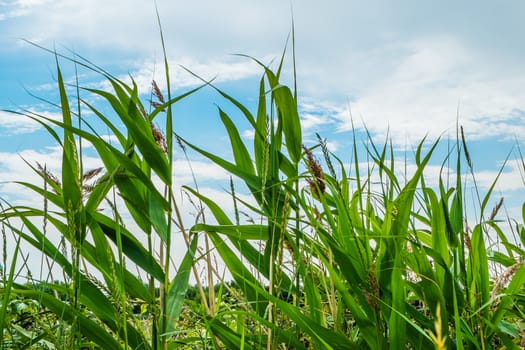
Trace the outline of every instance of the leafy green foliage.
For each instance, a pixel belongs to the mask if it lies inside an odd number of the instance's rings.
[[[328,151],[324,140],[309,148],[303,145],[297,93],[280,82],[284,53],[276,71],[256,60],[265,72],[257,88],[258,102],[255,115],[234,98],[207,81],[253,127],[254,142],[243,139],[231,113],[217,109],[231,145],[231,158],[221,157],[173,133],[172,106],[202,87],[172,98],[169,88],[166,100],[154,82],[152,91],[158,100],[147,114],[135,82],[127,84],[83,60],[73,59],[72,63],[100,73],[113,91],[75,88],[102,100],[110,113],[78,96],[75,103],[89,109],[115,138],[116,144],[103,139],[81,113],[70,108],[70,95],[57,61],[57,88],[62,114],[61,122],[35,113],[27,116],[40,123],[62,148],[62,169],[60,178],[48,172],[45,166],[28,164],[41,178],[42,184],[17,182],[42,199],[41,206],[5,206],[0,214],[4,238],[8,230],[16,239],[16,249],[0,282],[2,348],[12,347],[130,349],[220,348],[237,349],[399,349],[404,348],[517,349],[524,345],[525,217],[514,225],[521,242],[512,242],[504,227],[495,218],[498,207],[487,217],[485,211],[497,179],[479,203],[479,220],[470,228],[464,209],[471,207],[462,190],[464,176],[474,176],[465,138],[460,138],[446,160],[457,165],[450,179],[440,175],[438,186],[427,186],[426,169],[440,142],[420,141],[414,155],[415,170],[401,181],[392,144],[376,145],[371,136],[361,151],[354,131],[351,168]],[[173,188],[173,145],[196,152],[227,171],[236,180],[231,182],[233,215],[196,187],[185,186],[184,191],[213,217],[213,224],[201,217],[186,231]],[[21,240],[35,248],[64,275],[64,280],[21,285],[15,275]],[[104,167],[84,173],[82,155],[85,144],[91,144]],[[182,237],[188,248],[177,267],[172,264],[172,245],[175,235]],[[228,283],[212,264],[217,256],[234,280]],[[240,182],[247,187],[252,200],[242,200],[234,191]],[[238,205],[242,206],[254,220],[240,221]],[[50,228],[61,234],[59,245],[48,237]],[[166,124],[161,130],[152,122],[164,113]],[[490,235],[499,237],[500,247],[487,244]],[[364,168],[359,156],[363,150],[369,160]],[[462,173],[463,156],[472,174]],[[497,277],[489,272],[496,268],[503,272]],[[196,269],[205,265],[204,278]],[[192,274],[198,285],[189,287]]]

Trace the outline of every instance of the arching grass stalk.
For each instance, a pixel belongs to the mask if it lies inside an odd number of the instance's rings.
[[[160,339],[161,343],[160,349],[167,350],[167,343],[165,335],[168,331],[169,316],[167,296],[169,292],[170,278],[169,274],[171,261],[171,233],[173,201],[172,193],[173,149],[173,113],[170,105],[167,109],[166,116],[165,134],[166,140],[167,152],[168,172],[169,180],[164,189],[164,197],[168,200],[167,223],[167,234],[164,242],[160,241],[160,260],[164,260],[163,265],[165,276],[165,280],[161,283],[160,302]],[[167,92],[168,100],[171,100],[171,85],[167,55],[159,12],[155,1],[155,7],[158,23],[164,61],[165,76],[167,87]]]

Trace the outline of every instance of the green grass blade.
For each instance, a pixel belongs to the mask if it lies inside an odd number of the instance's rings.
[[[99,226],[106,236],[116,243],[117,230],[120,231],[123,253],[132,261],[142,268],[149,274],[153,276],[159,281],[164,281],[164,272],[158,263],[154,258],[141,244],[130,231],[117,222],[101,213],[90,213],[91,217],[94,221],[90,221],[90,225],[95,229]]]
[[[301,131],[300,120],[295,101],[289,88],[281,85],[272,86],[272,91],[275,103],[278,110],[280,120],[282,123],[282,129],[285,137],[287,150],[293,163],[296,164],[300,161],[301,157],[302,136]]]
[[[202,231],[222,233],[228,236],[232,239],[237,240],[250,240],[267,241],[269,237],[269,227],[266,225],[259,225],[255,224],[251,225],[215,225],[201,224],[197,224],[193,226],[193,230],[198,231]]]
[[[198,241],[198,235],[195,235],[180,265],[176,277],[170,282],[167,298],[167,305],[164,323],[161,329],[162,334],[170,333],[174,328],[175,330],[176,322],[179,318],[185,300],[185,296],[188,285],[191,269],[193,265]]]
[[[245,172],[249,174],[255,174],[255,172],[251,158],[249,153],[241,138],[239,133],[235,125],[226,113],[225,114],[220,108],[219,111],[220,117],[223,123],[227,130],[230,140],[230,144],[232,148],[233,153],[236,165]]]

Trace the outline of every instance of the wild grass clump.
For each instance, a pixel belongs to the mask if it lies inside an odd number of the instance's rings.
[[[465,209],[471,207],[462,189],[466,170],[473,170],[464,135],[459,136],[448,160],[456,165],[451,175],[440,176],[438,186],[427,186],[424,172],[440,141],[419,143],[414,153],[415,171],[405,180],[397,176],[398,165],[390,142],[377,146],[370,137],[363,149],[370,161],[364,169],[355,132],[350,167],[329,151],[320,135],[317,144],[306,148],[303,142],[296,92],[280,82],[283,58],[275,71],[258,61],[264,74],[257,89],[258,104],[254,114],[230,95],[209,83],[176,97],[152,84],[154,100],[144,105],[134,80],[129,85],[87,62],[72,58],[72,62],[103,75],[113,92],[75,86],[75,91],[102,99],[112,112],[103,112],[78,95],[71,101],[57,57],[57,86],[62,114],[62,121],[30,113],[26,116],[40,123],[62,148],[62,174],[51,174],[44,164],[29,165],[41,177],[41,183],[18,182],[42,198],[39,206],[4,206],[0,216],[4,241],[11,236],[16,246],[11,255],[4,252],[1,288],[0,330],[4,336],[0,348],[97,349],[223,349],[521,349],[524,343],[525,283],[525,217],[515,223],[520,242],[512,242],[495,217],[501,202],[486,216],[494,184],[480,201],[479,221],[467,223]],[[247,120],[254,132],[253,141],[245,141],[231,117],[219,107],[218,115],[227,130],[232,158],[223,158],[192,143],[177,133],[172,106],[203,87],[212,87]],[[214,219],[207,223],[202,216],[190,226],[185,222],[174,193],[173,151],[177,145],[185,152],[197,152],[235,177],[230,186],[235,212],[229,215],[218,202],[200,192],[196,186],[183,187],[194,203],[200,203]],[[50,278],[23,284],[16,277],[21,241],[34,247],[49,262],[59,269],[65,278],[58,282]],[[104,166],[85,172],[82,155],[87,144],[91,145]],[[113,143],[101,137],[82,111],[87,108],[112,134]],[[177,267],[172,264],[174,240],[185,242],[187,250]],[[229,282],[216,270],[213,258],[218,256],[233,279]],[[235,194],[241,181],[253,199],[248,202]],[[486,243],[489,236],[499,236],[503,249],[495,250]],[[58,231],[62,244],[57,246],[48,236],[50,230]],[[240,221],[239,204],[253,220]],[[488,272],[494,265],[505,272],[496,277]],[[197,283],[194,289],[188,285],[192,273]],[[205,267],[205,277],[198,273],[197,265]],[[156,125],[161,114],[164,121],[162,127]]]

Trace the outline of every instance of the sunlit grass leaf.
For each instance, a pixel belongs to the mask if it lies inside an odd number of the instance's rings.
[[[77,146],[74,135],[68,127],[72,127],[72,118],[64,82],[57,58],[57,65],[56,63],[58,88],[59,91],[63,123],[67,127],[63,129],[64,135],[62,161],[62,184],[63,188],[62,195],[64,199],[64,209],[68,220],[69,226],[74,232],[76,239],[79,243],[84,239],[85,233],[85,221],[84,212],[82,209],[82,192],[80,180],[80,168],[81,164],[77,152]]]
[[[220,117],[228,133],[236,165],[244,171],[249,174],[255,174],[255,172],[251,158],[249,153],[241,138],[236,126],[235,125],[226,113],[219,109]]]

